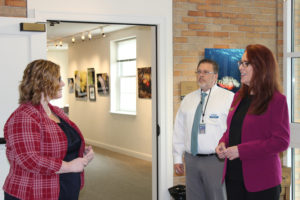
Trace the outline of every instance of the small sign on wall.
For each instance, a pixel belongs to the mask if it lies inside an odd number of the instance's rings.
[[[191,92],[192,92],[198,89],[198,85],[196,81],[182,81],[180,84],[180,95],[181,101],[184,97],[184,96]]]

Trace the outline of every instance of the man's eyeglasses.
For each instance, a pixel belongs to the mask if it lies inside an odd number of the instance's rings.
[[[238,66],[242,65],[244,67],[248,67],[251,63],[247,61],[240,61],[242,60],[238,61]]]
[[[206,75],[210,74],[214,74],[214,72],[207,71],[203,71],[197,70],[199,71],[194,72],[199,75],[202,74]]]

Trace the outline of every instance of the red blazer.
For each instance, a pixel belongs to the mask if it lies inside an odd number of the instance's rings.
[[[242,125],[241,142],[238,146],[239,155],[242,162],[242,168],[245,187],[250,192],[255,192],[260,191],[279,185],[281,182],[281,163],[279,153],[287,149],[289,145],[290,138],[289,119],[287,103],[285,96],[278,92],[275,92],[272,99],[269,103],[267,111],[260,115],[246,114]],[[229,139],[230,135],[229,131],[232,118],[240,102],[235,105],[232,104],[227,119],[227,129],[220,141],[225,143],[226,147],[229,143]],[[226,159],[223,174],[223,180],[224,180],[226,171],[227,161]],[[233,101],[238,97],[236,93]]]
[[[34,106],[29,103],[21,104],[12,114],[7,121],[4,127],[4,136],[6,140],[6,152],[8,160],[10,164],[10,170],[3,187],[4,191],[22,200],[57,200],[60,192],[59,175],[55,173],[61,168],[63,158],[64,158],[67,152],[67,137],[58,125],[48,117],[41,105]],[[49,105],[51,110],[60,117],[70,124],[79,134],[82,140],[79,155],[82,158],[85,146],[83,137],[77,126],[71,121],[68,118],[60,108]],[[81,188],[83,187],[84,181],[82,172],[81,175]]]

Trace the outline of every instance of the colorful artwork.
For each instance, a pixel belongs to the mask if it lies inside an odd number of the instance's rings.
[[[88,68],[88,86],[94,86],[95,84],[95,72],[94,68]]]
[[[138,68],[138,92],[139,98],[151,98],[151,67],[148,67],[144,68]]]
[[[75,97],[78,98],[83,98],[87,97],[87,73],[84,71],[80,71],[76,70],[75,73]]]
[[[241,59],[244,52],[244,49],[222,49],[206,48],[205,51],[205,58],[211,59],[218,63],[219,67],[218,79],[218,83],[217,83],[219,86],[234,92],[238,91],[240,87],[240,71],[239,71],[237,62]]]
[[[72,78],[68,78],[68,89],[69,93],[73,93],[74,91],[74,79]]]
[[[109,78],[107,73],[100,73],[98,74],[97,75],[97,84],[98,94],[103,95],[108,95],[109,93]]]

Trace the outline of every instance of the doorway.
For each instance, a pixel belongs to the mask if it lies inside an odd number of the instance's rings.
[[[151,67],[151,79],[153,84],[156,79],[156,26],[150,26],[115,24],[88,23],[51,20],[47,22],[48,58],[61,65],[61,73],[63,80],[66,84],[63,94],[63,99],[52,103],[60,107],[68,107],[69,113],[69,117],[77,124],[84,134],[87,143],[94,146],[99,154],[99,160],[94,162],[101,164],[100,160],[109,157],[109,158],[116,157],[121,160],[131,160],[131,163],[137,162],[130,159],[138,159],[141,163],[148,162],[152,169],[148,170],[151,174],[150,179],[153,188],[157,179],[153,179],[156,175],[156,161],[153,160],[153,152],[156,152],[156,141],[152,139],[154,134],[156,138],[156,117],[156,110],[153,106],[157,107],[156,95],[152,95],[152,99],[138,97],[139,85],[136,86],[136,115],[112,113],[110,108],[113,88],[110,87],[108,94],[98,93],[98,87],[96,81],[96,75],[107,75],[109,82],[109,86],[113,85],[111,78],[111,44],[116,41],[121,41],[130,38],[136,37],[137,45],[136,74],[139,68],[144,68]],[[66,87],[71,80],[75,81],[75,71],[87,72],[87,78],[89,69],[94,71],[95,82],[94,83],[95,98],[91,98],[90,87],[86,87],[86,95],[82,98],[76,97],[75,91],[71,92],[69,87]],[[114,188],[112,194],[117,191],[122,191],[123,188]],[[103,193],[99,191],[99,187],[94,187],[98,195]],[[63,30],[69,30],[63,35],[57,33]],[[143,164],[138,164],[142,170],[147,167]],[[90,178],[86,177],[86,186],[88,187]],[[157,91],[152,87],[151,93],[153,94]],[[135,174],[128,178],[136,179]],[[107,197],[104,199],[113,199],[113,197]],[[140,179],[147,179],[141,175]],[[150,195],[148,199],[152,199],[150,189]],[[120,173],[111,171],[111,174]],[[90,83],[88,77],[86,83]],[[93,180],[93,186],[97,186]],[[132,196],[128,199],[134,199]],[[114,167],[107,167],[111,169]]]

